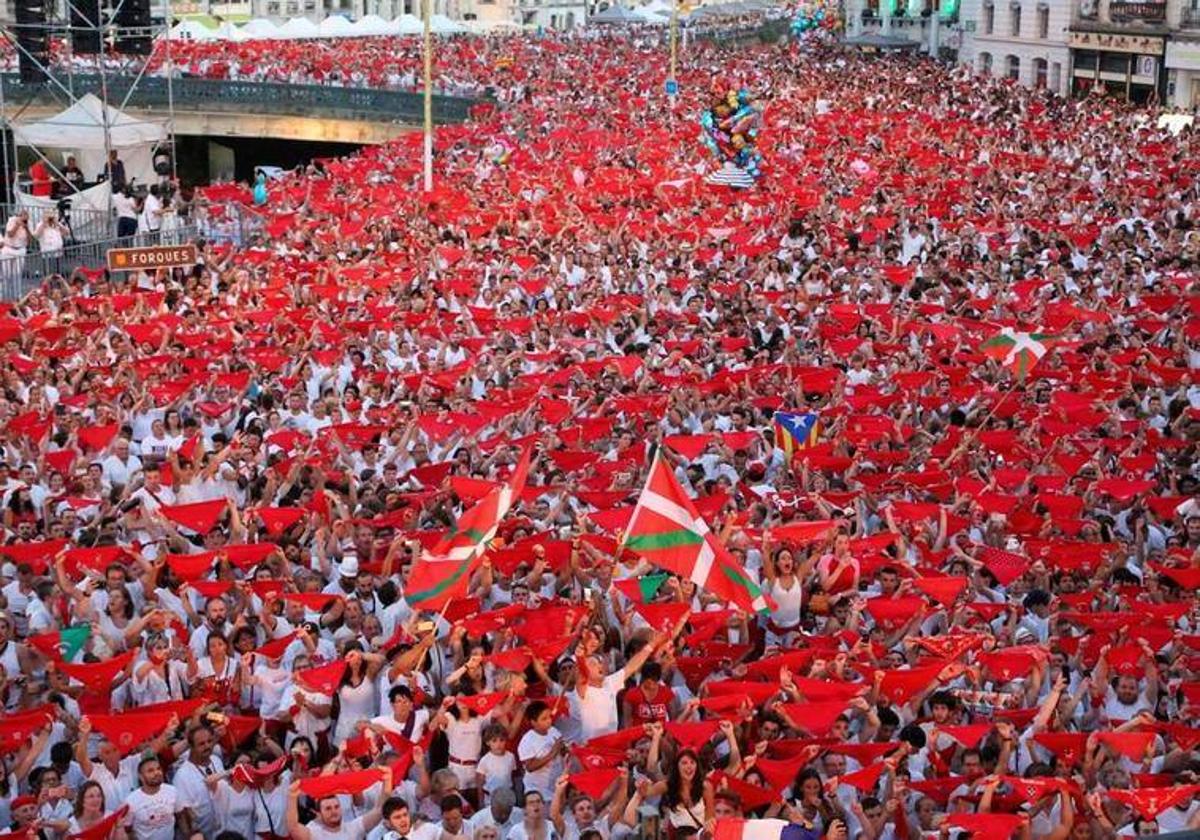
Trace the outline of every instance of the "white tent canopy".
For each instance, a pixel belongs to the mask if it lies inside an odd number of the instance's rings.
[[[360,36],[379,36],[394,34],[394,29],[388,21],[377,15],[369,14],[354,23],[352,27],[354,34]]]
[[[279,28],[279,37],[294,39],[307,39],[320,37],[320,29],[310,20],[303,17],[296,17],[290,19]]]
[[[127,178],[146,183],[154,183],[153,154],[155,147],[167,139],[166,127],[160,122],[136,119],[111,106],[106,109],[100,99],[92,94],[87,94],[65,110],[44,120],[13,125],[14,144],[36,147],[44,152],[56,150],[75,155],[79,166],[90,181],[104,171],[105,159],[105,125],[107,121],[110,148],[117,150],[124,165]]]
[[[229,21],[224,21],[218,28],[215,33],[215,37],[222,40],[238,42],[248,40],[248,36],[241,31],[236,25]]]
[[[431,32],[438,34],[458,34],[470,31],[461,24],[452,20],[444,15],[440,14],[433,14],[430,18]]]
[[[215,40],[218,36],[215,30],[195,20],[183,20],[176,24],[169,32],[172,39],[181,40],[204,41]]]
[[[271,21],[264,18],[257,18],[248,22],[240,27],[241,33],[248,38],[253,39],[275,39],[280,37],[279,31],[279,27]]]
[[[392,32],[401,35],[419,34],[423,32],[423,23],[421,19],[412,14],[406,13],[398,17],[392,21]]]
[[[351,37],[357,34],[354,29],[354,25],[346,18],[340,15],[331,15],[321,21],[318,28],[321,37]]]
[[[640,19],[644,22],[650,24],[659,25],[668,23],[670,18],[670,12],[662,13],[647,6],[634,9],[632,14]]]

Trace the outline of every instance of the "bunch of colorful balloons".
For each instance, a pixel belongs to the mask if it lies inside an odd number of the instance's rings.
[[[807,33],[822,29],[835,29],[838,24],[838,17],[836,9],[826,4],[803,3],[798,6],[791,25],[792,34],[797,38],[804,38]]]
[[[756,181],[761,175],[762,156],[758,151],[756,141],[761,121],[761,110],[750,91],[744,88],[718,94],[712,105],[701,114],[700,121],[701,131],[700,140],[718,160],[727,165],[731,164],[741,169]]]

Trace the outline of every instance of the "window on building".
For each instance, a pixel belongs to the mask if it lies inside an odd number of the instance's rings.
[[[1043,89],[1047,87],[1048,81],[1048,62],[1044,59],[1039,58],[1034,60],[1034,83],[1036,88]]]
[[[1109,52],[1104,52],[1100,54],[1100,69],[1102,73],[1108,73],[1126,75],[1130,70],[1129,63],[1130,59],[1128,55],[1123,53]]]
[[[994,5],[988,3],[983,8],[983,34],[990,35],[994,33],[994,24],[995,14]]]
[[[1053,91],[1058,92],[1061,90],[1061,84],[1062,66],[1060,62],[1056,62],[1051,65],[1049,84]]]
[[[981,73],[990,75],[992,71],[993,60],[990,53],[985,52],[980,54],[979,59],[979,68]]]
[[[1021,7],[1015,4],[1011,6],[1011,26],[1010,35],[1014,37],[1019,37],[1021,33]]]
[[[1006,59],[1006,77],[1011,80],[1018,81],[1020,78],[1020,58],[1015,55],[1009,55]]]
[[[1038,37],[1041,39],[1047,39],[1049,35],[1049,9],[1044,7],[1038,9]]]

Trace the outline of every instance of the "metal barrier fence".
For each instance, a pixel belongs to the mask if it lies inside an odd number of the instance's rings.
[[[56,253],[43,253],[33,250],[24,255],[0,256],[0,300],[13,301],[19,300],[42,284],[46,278],[56,274],[67,277],[78,268],[98,268],[106,266],[106,253],[110,248],[182,244],[196,240],[198,232],[195,225],[183,225],[172,229],[126,237],[71,244]],[[31,240],[34,250],[37,244]]]
[[[37,227],[49,211],[55,211],[59,221],[66,225],[75,241],[87,241],[113,238],[116,233],[116,224],[115,215],[108,211],[89,208],[71,208],[69,197],[60,203],[60,208],[51,208],[36,206],[27,206],[9,203],[0,203],[0,226],[6,224],[9,218],[22,211],[27,212],[30,230]]]
[[[165,111],[172,101],[178,110],[320,117],[420,124],[423,119],[423,99],[420,93],[381,89],[203,79],[187,77],[174,79],[169,92],[166,77],[145,76],[138,80],[128,76],[114,76],[107,79],[109,103],[119,107],[128,98],[126,107]],[[472,107],[492,100],[436,94],[433,98],[433,117],[436,123],[465,122]],[[48,87],[22,85],[17,74],[2,74],[6,97],[11,104],[46,99]],[[71,84],[75,97],[89,92],[99,95],[101,88],[99,75],[79,74],[72,77]]]

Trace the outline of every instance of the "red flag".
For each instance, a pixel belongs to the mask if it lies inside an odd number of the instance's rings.
[[[568,778],[571,785],[593,799],[599,799],[620,776],[622,771],[618,768],[598,768],[570,774]]]
[[[286,507],[269,507],[265,508],[256,508],[255,513],[262,522],[271,536],[278,537],[285,531],[298,523],[307,515],[308,511],[302,508]]]
[[[1029,560],[1020,555],[987,546],[981,546],[977,557],[1003,587],[1008,585],[1025,573],[1029,564]]]
[[[217,557],[217,552],[204,552],[196,555],[168,555],[164,558],[167,565],[175,577],[182,581],[189,582],[200,579],[211,572]]]
[[[269,780],[279,775],[285,767],[289,759],[288,755],[281,755],[276,760],[261,768],[245,764],[234,765],[233,775],[247,785],[256,789],[260,788]]]
[[[1140,762],[1145,759],[1147,749],[1157,736],[1154,732],[1102,732],[1097,734],[1100,742],[1133,761]]]
[[[94,730],[101,732],[123,755],[129,755],[147,741],[161,734],[167,727],[171,718],[171,713],[155,712],[127,712],[118,714],[98,715],[87,715]]]
[[[913,581],[913,585],[930,598],[947,608],[951,607],[966,588],[969,581],[965,576],[920,577]]]
[[[1190,799],[1200,792],[1200,785],[1193,784],[1151,788],[1142,788],[1134,790],[1109,789],[1106,795],[1133,808],[1143,819],[1152,820],[1165,811]]]
[[[635,603],[633,606],[636,612],[654,629],[662,633],[669,634],[683,617],[691,612],[689,604],[675,602],[649,604]]]
[[[962,829],[970,832],[973,840],[1008,840],[1022,823],[1022,817],[1016,814],[978,813],[948,814],[943,824],[949,827]]]
[[[101,426],[90,426],[80,428],[77,433],[77,438],[85,452],[92,451],[98,452],[108,446],[119,430],[118,424],[112,423]]]
[[[607,768],[613,768],[625,761],[626,757],[625,750],[598,749],[581,746],[572,746],[571,753],[585,770],[593,770]]]
[[[850,785],[865,793],[870,793],[875,787],[879,779],[887,768],[886,764],[879,762],[852,773],[841,776],[838,780],[840,784]]]
[[[748,812],[775,802],[779,797],[775,791],[743,780],[733,776],[729,776],[720,771],[714,771],[707,776],[717,790],[727,790],[739,797],[743,810]]]
[[[879,693],[893,703],[900,704],[905,703],[936,680],[943,666],[938,665],[914,668],[907,670],[885,670]]]
[[[624,750],[630,747],[643,737],[647,737],[645,730],[640,724],[593,738],[586,742],[587,748],[612,751]]]
[[[89,689],[96,692],[105,692],[110,689],[117,674],[125,668],[132,662],[138,651],[134,650],[110,659],[95,663],[75,664],[60,662],[56,663],[56,667],[65,674],[82,683]]]
[[[0,721],[0,754],[8,754],[18,751],[30,737],[54,721],[55,709],[52,705],[45,705],[29,711],[4,716]]]
[[[232,753],[244,742],[259,729],[262,724],[262,718],[256,715],[228,715],[226,722],[226,730],[222,742],[223,747]]]
[[[783,713],[800,728],[814,735],[824,735],[831,729],[838,717],[843,714],[847,706],[847,702],[840,700],[819,703],[813,702],[780,704]]]
[[[891,598],[879,597],[868,599],[866,608],[876,623],[884,627],[898,627],[904,624],[917,614],[924,605],[923,599],[917,596]]]
[[[336,692],[338,684],[344,675],[347,664],[344,660],[337,660],[326,665],[309,668],[294,672],[294,677],[303,682],[306,687],[321,694],[331,696]]]
[[[780,792],[794,782],[800,771],[820,754],[822,748],[813,744],[804,748],[797,756],[778,760],[762,758],[757,759],[755,764],[767,782],[776,792]]]
[[[497,706],[509,695],[507,691],[456,697],[455,701],[458,706],[472,711],[481,716],[486,714]]]
[[[162,515],[174,522],[199,534],[206,534],[211,531],[229,504],[225,499],[173,506],[161,505],[159,509]]]
[[[913,790],[930,797],[944,807],[948,804],[951,793],[961,785],[968,784],[970,780],[964,776],[952,776],[940,778],[911,781],[908,786]]]
[[[300,781],[300,788],[302,792],[315,799],[320,799],[339,794],[355,795],[363,792],[381,780],[381,771],[375,768],[365,770],[311,777]]]
[[[719,720],[704,720],[692,722],[667,722],[664,728],[665,732],[676,740],[684,749],[700,750],[719,730]]]
[[[270,660],[277,659],[283,656],[287,649],[297,637],[297,632],[294,631],[284,636],[277,639],[269,640],[259,647],[252,652]]]
[[[128,805],[122,805],[121,807],[92,826],[79,832],[66,835],[68,840],[106,840],[120,821],[124,818],[128,810]]]
[[[1081,762],[1083,757],[1086,753],[1086,746],[1088,737],[1086,733],[1065,732],[1035,733],[1033,740],[1057,756],[1066,766],[1073,766]]]
[[[279,596],[284,600],[303,604],[307,610],[319,613],[324,611],[335,601],[343,597],[335,593],[294,593],[284,592]]]
[[[975,747],[979,742],[983,738],[990,732],[993,727],[992,723],[978,723],[969,725],[947,726],[937,726],[937,731],[948,736],[956,741],[964,747],[969,748]]]

